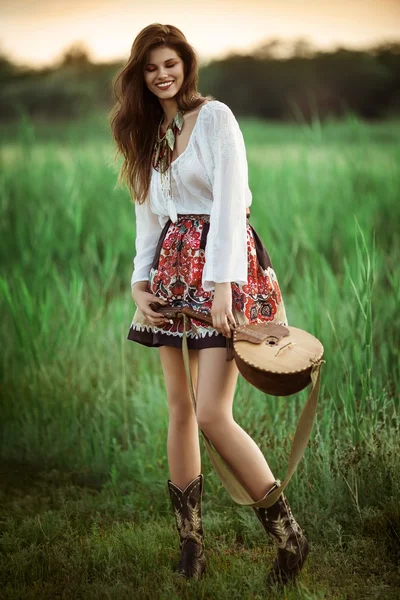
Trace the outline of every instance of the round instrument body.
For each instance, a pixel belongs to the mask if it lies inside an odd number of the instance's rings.
[[[306,387],[311,383],[311,370],[314,363],[322,359],[324,348],[319,340],[304,330],[294,327],[286,327],[290,333],[280,338],[270,337],[264,342],[257,344],[246,341],[237,341],[233,334],[233,345],[235,360],[240,373],[247,381],[260,390],[267,394],[277,396],[285,396],[297,393]]]

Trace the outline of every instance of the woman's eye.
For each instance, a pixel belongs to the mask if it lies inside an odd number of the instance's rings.
[[[177,63],[175,63],[171,65],[167,65],[167,68],[170,68],[176,66]],[[146,71],[151,72],[155,71],[155,69],[153,69],[147,68]]]

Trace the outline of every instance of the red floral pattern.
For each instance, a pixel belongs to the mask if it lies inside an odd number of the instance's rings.
[[[197,311],[207,314],[211,312],[214,291],[205,291],[202,287],[202,274],[205,261],[205,245],[206,235],[202,235],[205,224],[209,222],[209,215],[180,215],[176,223],[171,222],[166,232],[159,255],[157,267],[151,269],[146,290],[167,301],[171,306],[188,306]],[[273,321],[277,313],[282,297],[276,276],[265,250],[263,267],[259,262],[252,227],[247,220],[248,278],[248,283],[242,286],[232,281],[232,305],[237,311],[245,314],[249,323],[266,322]],[[195,337],[218,333],[215,329],[195,319],[191,319],[193,329],[189,334]],[[179,335],[183,333],[183,321],[175,319],[173,323],[168,323],[156,330],[171,335]]]

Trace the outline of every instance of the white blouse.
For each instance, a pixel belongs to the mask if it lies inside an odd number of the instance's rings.
[[[203,270],[202,285],[205,291],[214,291],[216,282],[228,282],[247,283],[247,251],[246,208],[252,204],[252,195],[248,183],[248,166],[243,136],[235,116],[227,105],[217,100],[212,100],[203,105],[198,114],[186,148],[171,164],[172,200],[162,187],[160,173],[153,168],[148,196],[143,204],[135,203],[136,231],[134,266],[130,284],[148,280],[151,266],[161,231],[169,218],[175,223],[178,214],[210,214],[210,224],[205,250],[205,262]]]

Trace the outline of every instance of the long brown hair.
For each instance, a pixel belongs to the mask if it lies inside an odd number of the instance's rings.
[[[159,99],[147,88],[144,78],[144,70],[151,50],[157,47],[164,46],[175,50],[184,63],[184,80],[181,87],[175,97],[179,109],[184,111],[195,109],[207,99],[212,101],[212,96],[203,97],[197,90],[198,80],[198,61],[196,52],[179,29],[171,25],[154,23],[141,30],[134,40],[129,59],[116,76],[113,82],[115,104],[110,113],[110,126],[117,145],[116,158],[121,154],[124,159],[119,174],[117,184],[127,183],[133,201],[144,202],[147,196],[150,183],[152,154],[156,132],[163,112]]]

